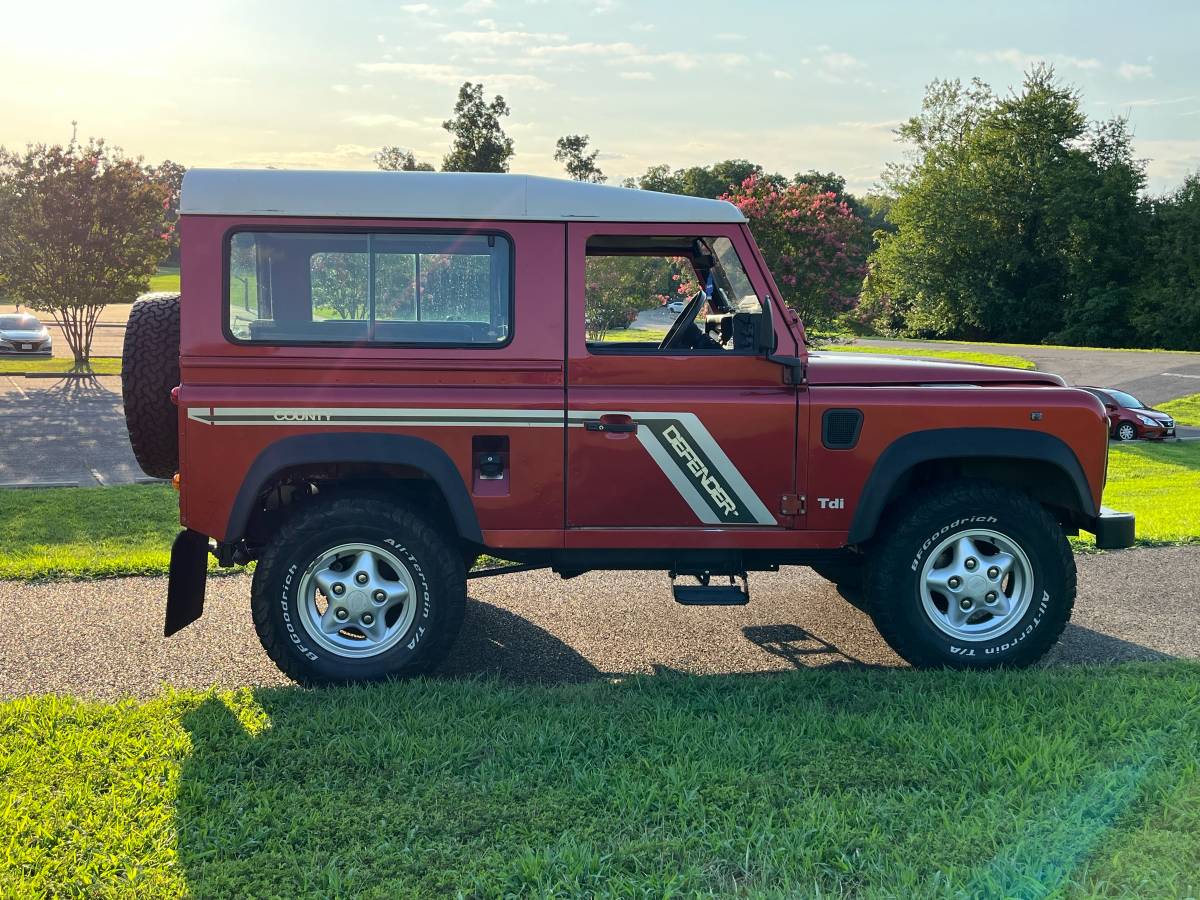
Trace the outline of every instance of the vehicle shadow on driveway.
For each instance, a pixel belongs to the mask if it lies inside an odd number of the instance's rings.
[[[140,474],[132,455],[126,432],[118,381],[108,378],[116,390],[94,376],[74,376],[54,379],[12,377],[18,388],[0,391],[0,482],[31,481],[75,481],[82,485],[96,485],[95,470],[106,481],[131,481]]]
[[[469,598],[463,626],[449,655],[436,669],[436,677],[458,678],[484,676],[515,683],[545,682],[578,683],[602,678],[606,675],[576,650],[550,632],[519,615],[487,602]]]

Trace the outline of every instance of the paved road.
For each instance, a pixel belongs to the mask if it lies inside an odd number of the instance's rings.
[[[0,484],[62,482],[93,486],[134,481],[144,477],[130,449],[122,408],[120,379],[114,375],[95,378],[28,378],[0,374]]]
[[[474,581],[464,629],[439,677],[486,675],[513,682],[573,682],[631,674],[676,671],[692,674],[754,673],[830,664],[903,666],[879,637],[868,619],[839,598],[831,587],[808,569],[788,568],[778,573],[751,577],[751,604],[740,608],[687,608],[673,603],[662,573],[590,574],[566,582],[545,571]],[[181,688],[286,684],[260,647],[252,629],[248,605],[249,578],[236,576],[211,579],[207,612],[201,621],[168,640],[160,637],[165,578],[137,578],[30,585],[0,581],[0,599],[8,625],[0,631],[0,696],[58,692],[101,697],[152,696],[166,683]],[[1079,556],[1080,592],[1073,623],[1046,661],[1052,666],[1169,657],[1200,657],[1200,636],[1195,628],[1196,586],[1200,584],[1200,547],[1131,550]]]

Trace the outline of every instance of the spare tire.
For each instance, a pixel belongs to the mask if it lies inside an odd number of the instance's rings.
[[[179,358],[180,352],[180,295],[176,293],[155,293],[141,296],[132,306],[125,333],[122,357],[122,391],[126,423],[131,445],[139,465],[146,474],[158,478],[171,478],[178,470],[178,425],[177,410],[170,393],[180,382]]]

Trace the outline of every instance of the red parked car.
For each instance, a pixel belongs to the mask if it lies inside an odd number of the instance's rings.
[[[1119,390],[1084,387],[1104,404],[1109,423],[1110,436],[1116,440],[1129,441],[1138,439],[1161,440],[1176,436],[1175,423],[1170,415],[1147,406],[1131,394]]]
[[[130,313],[123,363],[125,411],[133,448],[147,473],[176,478],[183,527],[172,549],[166,613],[168,635],[201,615],[209,554],[222,566],[257,561],[249,605],[261,642],[283,671],[305,683],[367,680],[427,673],[448,652],[464,616],[468,578],[542,566],[569,578],[592,570],[665,572],[676,602],[697,606],[747,603],[749,574],[797,564],[814,568],[869,614],[889,644],[916,666],[979,668],[1030,665],[1058,641],[1075,601],[1076,573],[1067,535],[1086,528],[1103,548],[1128,547],[1134,541],[1134,517],[1101,508],[1108,448],[1105,412],[1096,398],[1045,372],[809,350],[800,318],[786,307],[740,210],[727,202],[519,175],[352,172],[222,171],[191,169],[181,190],[182,298],[143,300]],[[691,271],[700,285],[661,340],[588,341],[588,285],[601,276],[641,297],[657,289],[638,272]],[[482,553],[517,563],[472,573]]]

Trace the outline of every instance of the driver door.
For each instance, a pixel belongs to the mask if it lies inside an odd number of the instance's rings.
[[[677,237],[680,248],[697,239],[723,240],[724,257],[743,267],[741,282],[760,299],[767,296],[766,284],[740,226],[735,224],[687,225],[604,225],[568,224],[567,299],[567,546],[637,546],[636,531],[660,530],[650,538],[658,546],[694,546],[697,535],[707,535],[709,545],[737,546],[737,533],[750,540],[755,532],[799,526],[798,517],[782,514],[784,496],[796,494],[798,460],[805,456],[798,444],[797,420],[803,391],[784,383],[780,366],[752,352],[714,349],[658,349],[663,329],[677,317],[661,313],[643,314],[629,330],[610,331],[610,341],[588,340],[588,297],[606,271],[588,253],[601,243],[643,237],[654,252]],[[645,306],[662,300],[660,283],[637,284],[636,279],[626,288],[645,292]],[[652,341],[636,328],[648,318],[661,325]],[[637,256],[636,245],[611,252]],[[796,349],[781,345],[779,353],[794,353]]]

